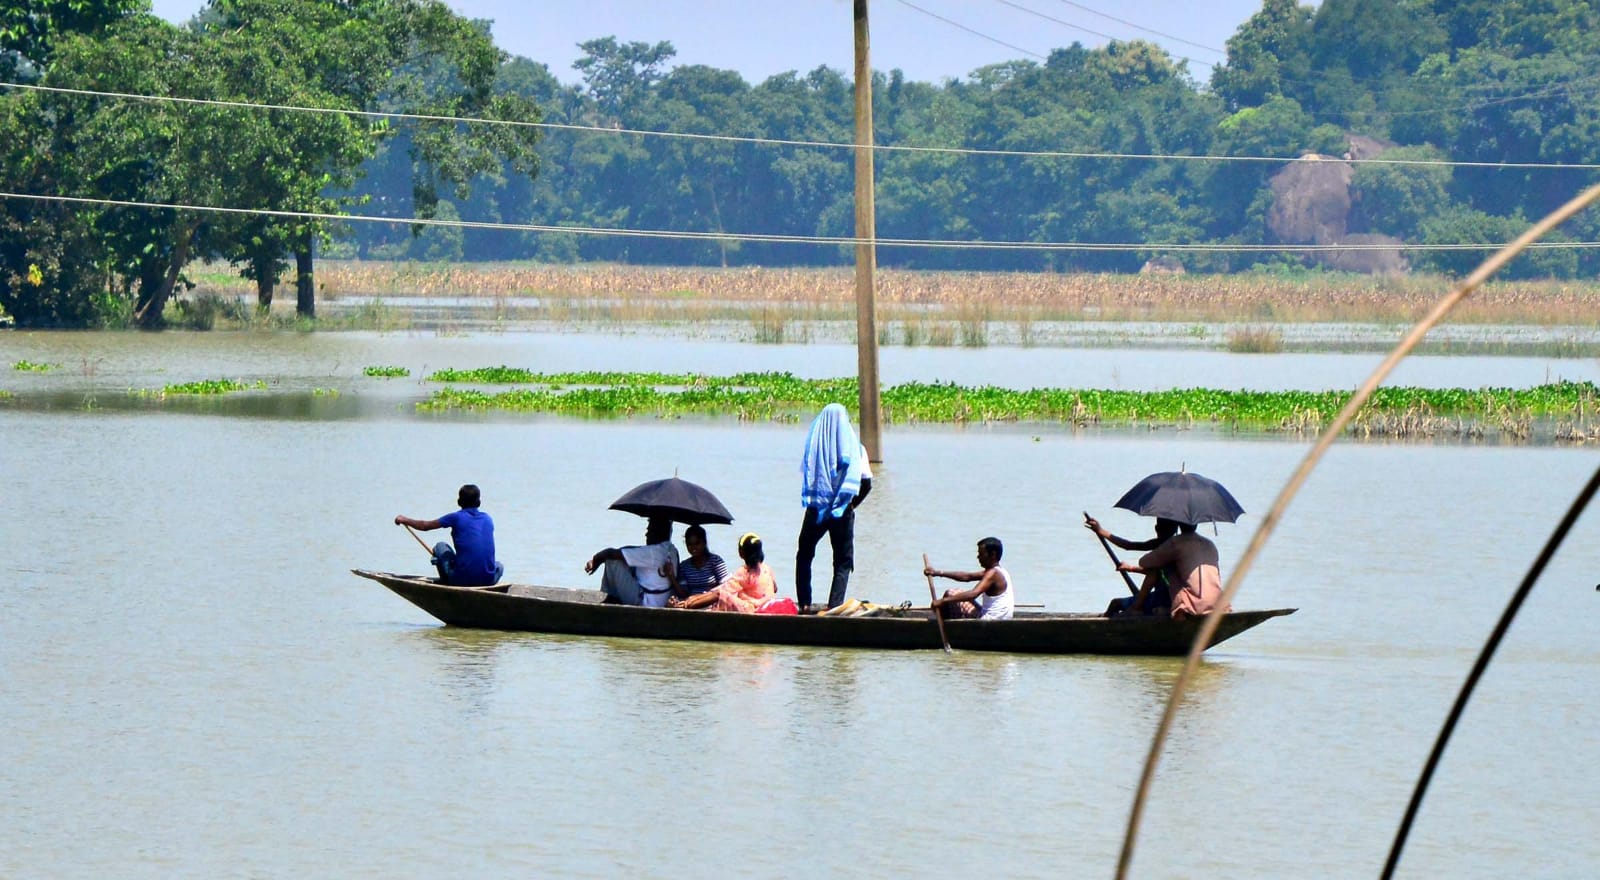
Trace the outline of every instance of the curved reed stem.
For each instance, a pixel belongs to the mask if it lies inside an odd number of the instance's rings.
[[[1284,486],[1228,578],[1217,607],[1229,606],[1258,554],[1274,530],[1287,507],[1324,454],[1362,406],[1402,360],[1450,311],[1514,257],[1535,241],[1600,198],[1600,184],[1587,189],[1537,223],[1485,261],[1432,308],[1383,361],[1328,426]],[[1131,862],[1149,789],[1179,704],[1204,648],[1217,630],[1221,615],[1214,614],[1204,617],[1154,735],[1134,799],[1116,873],[1117,880],[1125,880]]]
[[[1446,746],[1478,682],[1531,589],[1577,520],[1600,488],[1600,467],[1574,501],[1515,592],[1480,653],[1440,731],[1399,826],[1382,874],[1383,880],[1392,878],[1422,800]]]

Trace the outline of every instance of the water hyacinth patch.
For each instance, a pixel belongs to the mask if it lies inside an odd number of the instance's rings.
[[[363,371],[364,375],[371,377],[390,378],[401,378],[410,376],[410,372],[408,368],[399,366],[366,366]]]
[[[14,362],[12,366],[14,371],[35,372],[46,372],[54,369],[58,369],[62,365],[49,363],[40,363],[32,362],[24,359]]]
[[[263,390],[267,388],[266,382],[262,380],[247,384],[237,380],[220,379],[166,385],[159,393],[165,395],[217,395],[249,390]]]
[[[1009,389],[1001,387],[911,382],[885,388],[880,395],[885,420],[900,423],[1058,422],[1079,425],[1207,425],[1236,429],[1302,433],[1318,431],[1351,399],[1348,391],[1239,391],[1197,388],[1145,392],[1101,389]],[[427,411],[488,410],[597,416],[733,415],[743,420],[798,420],[829,402],[858,400],[854,378],[800,379],[788,373],[745,373],[722,377],[688,374],[587,372],[541,374],[508,366],[474,370],[440,370],[429,381],[530,386],[497,392],[449,387],[435,393],[418,407]],[[1527,437],[1534,422],[1557,420],[1591,421],[1600,402],[1600,389],[1590,382],[1560,382],[1531,388],[1434,389],[1407,387],[1380,388],[1358,415],[1352,432],[1390,436],[1480,435],[1490,430],[1514,437]]]

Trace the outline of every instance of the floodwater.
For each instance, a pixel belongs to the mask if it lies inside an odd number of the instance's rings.
[[[449,630],[348,568],[422,571],[426,557],[392,516],[444,514],[462,481],[482,484],[510,580],[589,586],[580,565],[595,549],[641,539],[642,521],[605,506],[633,484],[677,472],[716,491],[738,520],[711,530],[712,549],[729,557],[738,532],[761,532],[782,584],[791,574],[802,425],[687,418],[614,420],[414,413],[425,370],[505,364],[531,368],[849,374],[855,359],[849,346],[762,346],[676,341],[651,335],[0,334],[0,362],[61,363],[57,371],[0,375],[0,482],[6,493],[0,592],[0,877],[468,877],[1111,876],[1147,744],[1181,660],[715,646]],[[1209,652],[1186,699],[1152,794],[1132,873],[1137,877],[1369,877],[1377,875],[1434,736],[1505,602],[1599,458],[1590,447],[1341,442],[1304,488],[1245,584],[1237,606],[1299,608]],[[874,492],[860,513],[854,596],[880,602],[926,599],[920,554],[949,569],[971,562],[976,538],[999,535],[1021,600],[1064,610],[1096,610],[1122,589],[1098,543],[1077,524],[1087,508],[1122,534],[1141,536],[1149,524],[1109,505],[1141,475],[1182,465],[1225,482],[1251,513],[1215,533],[1227,571],[1309,443],[1199,431],[1078,431],[1055,425],[888,428]],[[1594,511],[1584,515],[1524,607],[1447,751],[1400,867],[1406,877],[1592,876],[1600,864],[1596,638],[1600,545]],[[883,379],[1094,387],[1355,387],[1378,358],[1364,355],[1234,356],[1191,351],[886,349]],[[1430,358],[1407,365],[1397,383],[1473,386],[1597,378],[1594,361]],[[126,389],[219,378],[267,381],[269,405],[127,403]],[[412,379],[367,379],[366,365],[408,365]]]

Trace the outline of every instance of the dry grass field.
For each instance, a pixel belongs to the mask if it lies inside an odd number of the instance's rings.
[[[1450,280],[1436,277],[1379,278],[1351,275],[1310,275],[1297,278],[1262,275],[1212,276],[878,271],[877,292],[881,318],[892,320],[933,313],[946,319],[996,321],[1204,321],[1257,323],[1412,322],[1450,289]],[[415,297],[463,297],[537,301],[553,318],[613,320],[749,319],[766,308],[815,319],[854,319],[853,272],[849,269],[672,268],[604,265],[575,267],[527,264],[432,264],[326,261],[318,269],[320,296],[333,301],[342,296],[377,296],[397,306]],[[1455,312],[1452,322],[1592,327],[1600,323],[1600,285],[1565,282],[1512,282],[1486,285]]]

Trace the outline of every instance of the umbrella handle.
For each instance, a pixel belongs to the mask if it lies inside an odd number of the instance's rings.
[[[1120,566],[1120,561],[1106,538],[1101,536],[1096,532],[1096,536],[1115,566]],[[1137,596],[1138,589],[1128,572],[1118,570],[1131,594]],[[1089,514],[1085,511],[1083,515],[1086,521],[1090,519]]]

